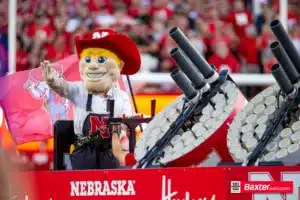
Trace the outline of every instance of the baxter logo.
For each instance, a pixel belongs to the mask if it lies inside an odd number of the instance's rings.
[[[281,172],[280,176],[280,180],[275,180],[270,173],[266,172],[249,172],[249,181],[292,181],[293,183],[293,193],[285,194],[253,194],[252,199],[253,200],[299,200],[299,196],[300,178],[300,172]]]

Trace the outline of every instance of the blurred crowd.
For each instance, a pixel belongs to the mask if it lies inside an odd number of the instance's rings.
[[[74,42],[74,37],[98,28],[114,28],[129,35],[136,41],[142,54],[142,71],[168,72],[175,66],[167,54],[175,46],[168,36],[168,31],[175,26],[179,27],[189,38],[200,52],[207,58],[209,62],[215,64],[217,68],[228,68],[233,72],[256,72],[269,72],[269,66],[275,61],[268,47],[273,38],[268,26],[270,21],[278,17],[279,11],[279,0],[260,0],[260,11],[259,15],[253,15],[253,6],[251,0],[128,0],[17,0],[17,71],[38,67],[40,62],[45,59],[54,61],[75,53]],[[7,69],[7,44],[8,0],[0,0],[0,43],[1,67],[2,75]],[[299,1],[289,1],[288,14],[289,31],[298,49],[300,50],[300,28]]]
[[[279,0],[260,0],[260,11],[258,15],[253,14],[252,0],[17,0],[17,71],[38,67],[41,60],[47,59],[51,61],[55,61],[75,53],[74,38],[85,33],[98,28],[113,28],[128,35],[136,41],[142,55],[142,71],[169,72],[175,66],[168,54],[175,45],[168,36],[168,31],[175,26],[179,27],[189,38],[196,47],[207,59],[211,63],[215,64],[217,69],[228,68],[233,72],[240,73],[268,73],[270,67],[275,61],[268,47],[273,38],[272,34],[268,26],[273,19],[278,18],[279,10]],[[0,0],[0,73],[4,74],[7,69],[8,62],[7,55],[8,0]],[[289,30],[296,46],[300,51],[300,1],[289,1],[288,12],[288,18]]]

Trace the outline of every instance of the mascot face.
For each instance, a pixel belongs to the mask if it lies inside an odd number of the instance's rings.
[[[80,73],[83,80],[86,88],[89,92],[96,93],[104,93],[108,92],[111,88],[117,84],[120,77],[120,72],[124,62],[120,60],[117,55],[110,51],[105,49],[95,48],[88,48],[83,50],[80,56]]]

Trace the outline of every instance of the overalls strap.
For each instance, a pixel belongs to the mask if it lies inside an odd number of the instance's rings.
[[[92,108],[92,104],[93,94],[89,93],[88,96],[87,100],[86,109],[87,112],[91,112],[92,111],[91,106]]]
[[[92,104],[93,94],[91,93],[89,93],[87,99],[86,110],[87,112],[91,112],[92,110]],[[107,113],[108,111],[109,113],[111,109],[110,106],[110,101],[108,98],[106,108]]]

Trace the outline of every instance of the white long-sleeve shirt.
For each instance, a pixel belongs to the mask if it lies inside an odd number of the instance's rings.
[[[91,108],[91,113],[103,114],[107,114],[107,100],[115,100],[114,109],[114,116],[119,118],[123,114],[128,115],[132,115],[132,108],[130,100],[128,94],[124,91],[116,87],[112,87],[108,92],[106,98],[100,94],[94,94],[93,96]],[[76,135],[82,136],[82,130],[84,122],[86,118],[90,112],[86,112],[86,106],[87,102],[88,92],[84,86],[83,82],[68,82],[68,90],[66,98],[73,102],[75,104],[74,121],[74,130]]]

